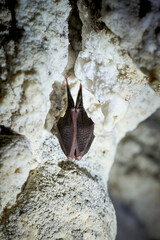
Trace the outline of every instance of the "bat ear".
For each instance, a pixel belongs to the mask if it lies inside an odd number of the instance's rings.
[[[65,78],[67,87],[67,95],[68,101],[68,105],[67,109],[75,108],[74,107],[74,103],[70,90],[67,78]]]
[[[80,83],[80,88],[79,89],[77,98],[76,103],[76,108],[83,108],[83,104],[82,91],[82,86]]]

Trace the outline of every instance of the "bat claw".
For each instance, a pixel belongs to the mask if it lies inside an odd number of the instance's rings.
[[[74,159],[71,157],[67,157],[68,160],[71,161]]]
[[[79,160],[83,157],[81,156],[75,156],[76,161],[77,160]]]

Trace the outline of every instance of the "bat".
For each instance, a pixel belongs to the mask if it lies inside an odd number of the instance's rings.
[[[67,90],[67,95],[68,103],[66,111],[64,116],[60,118],[57,124],[58,132],[58,139],[61,147],[64,153],[70,161],[74,159],[79,160],[87,153],[92,143],[95,136],[94,135],[94,122],[88,117],[86,112],[83,106],[82,90],[82,86],[80,83],[80,85],[75,106],[69,87],[67,78],[65,78],[66,82]]]

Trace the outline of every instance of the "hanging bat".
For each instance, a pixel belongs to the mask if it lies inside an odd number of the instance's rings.
[[[80,86],[76,102],[76,106],[74,106],[74,102],[72,97],[68,83],[67,79],[66,77],[67,92],[68,104],[65,115],[59,119],[58,123],[57,124],[58,132],[58,136],[59,142],[64,153],[67,156],[68,160],[72,160],[74,157],[76,160],[80,160],[88,151],[93,141],[94,137],[95,137],[93,132],[94,130],[94,122],[88,117],[86,112],[83,106],[82,91],[82,87],[81,83]]]

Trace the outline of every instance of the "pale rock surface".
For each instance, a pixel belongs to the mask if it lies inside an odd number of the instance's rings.
[[[93,93],[95,98],[100,104],[100,108],[103,114],[103,119],[100,120],[93,117],[94,121],[99,123],[99,132],[107,133],[112,131],[112,135],[114,135],[114,140],[117,142],[124,136],[126,132],[135,128],[139,122],[143,120],[155,111],[160,105],[160,97],[148,86],[148,79],[136,66],[128,54],[127,49],[121,43],[118,37],[109,30],[105,28],[101,30],[101,25],[95,25],[93,18],[84,1],[79,1],[78,7],[79,5],[80,16],[83,24],[82,31],[82,49],[77,58],[75,66],[75,71],[76,77],[82,81],[84,87],[85,87]],[[154,102],[150,100],[154,98]]]
[[[8,3],[8,6],[3,3],[2,4],[1,20],[6,30],[1,38],[1,49],[3,61],[1,61],[2,72],[3,73],[1,85],[2,90],[1,97],[1,105],[0,112],[1,124],[11,128],[13,130],[18,133],[26,136],[32,144],[33,159],[37,161],[41,161],[39,151],[40,145],[42,141],[42,134],[46,116],[48,110],[50,105],[49,96],[52,90],[52,84],[56,81],[60,81],[62,78],[62,73],[67,63],[68,47],[68,25],[67,21],[70,11],[70,7],[68,1],[48,1],[44,3],[44,1],[29,1],[21,0],[17,5],[14,3]],[[34,163],[33,168],[36,166]]]
[[[160,148],[160,109],[156,113],[144,122],[139,125],[136,130],[126,136],[120,143],[118,147],[114,164],[110,174],[110,182],[109,180],[110,193],[116,198],[124,202],[125,203],[129,204],[145,227],[149,237],[155,239],[159,239],[160,233],[160,223],[159,219],[160,213]]]
[[[43,157],[47,162],[37,169],[32,171],[23,192],[18,196],[16,205],[7,211],[1,221],[1,240],[14,239],[30,239],[34,240],[43,239],[96,239],[115,239],[116,225],[113,207],[109,198],[104,190],[104,183],[99,177],[92,175],[84,168],[78,166],[76,162],[61,161],[63,158],[59,146],[56,146],[57,139],[54,137],[50,137],[44,142],[43,149]]]
[[[16,195],[21,189],[28,176],[30,170],[35,168],[41,160],[42,151],[40,147],[43,141],[43,130],[47,113],[50,106],[49,96],[52,90],[52,85],[54,82],[62,79],[62,73],[67,63],[68,55],[68,25],[67,21],[70,11],[70,7],[68,1],[53,2],[55,1],[29,1],[21,0],[19,3],[2,1],[0,17],[4,28],[0,35],[1,47],[1,83],[0,106],[0,125],[4,126],[14,132],[15,136],[18,134],[24,136],[30,145],[29,149],[24,151],[31,151],[23,154],[23,145],[16,143],[10,146],[10,142],[15,141],[14,136],[10,136],[11,140],[8,144],[8,148],[12,150],[7,160],[2,158],[3,165],[2,172],[2,177],[6,176],[6,182],[8,186],[2,186],[1,196],[2,200],[2,206],[5,207],[4,203],[8,202],[14,204]],[[12,168],[14,169],[18,164],[22,164],[22,157],[27,170],[20,174],[12,174]],[[20,157],[17,156],[18,152],[20,152]],[[11,172],[7,171],[10,167]],[[12,156],[15,155],[16,159]],[[7,179],[10,179],[9,183]]]
[[[160,1],[150,0],[135,0],[130,1],[120,0],[121,1],[113,0],[102,0],[102,4],[101,19],[106,25],[116,36],[120,38],[121,45],[128,51],[133,60],[136,64],[143,72],[149,76],[149,80],[151,85],[156,92],[160,93]]]
[[[3,73],[1,85],[2,89],[1,100],[1,123],[4,127],[5,136],[1,136],[6,139],[12,139],[6,143],[6,147],[2,149],[2,163],[1,174],[3,181],[1,187],[2,208],[1,217],[1,234],[0,239],[64,239],[109,239],[115,239],[116,231],[116,221],[114,209],[107,194],[107,188],[103,178],[110,168],[113,161],[114,150],[109,153],[110,158],[106,166],[105,156],[114,145],[110,138],[110,134],[105,136],[107,146],[103,145],[98,142],[88,156],[88,162],[86,157],[77,165],[71,163],[63,162],[66,159],[61,151],[57,138],[53,137],[44,130],[44,125],[47,130],[51,130],[54,135],[57,119],[65,106],[65,101],[66,97],[64,89],[64,84],[60,83],[63,79],[62,75],[67,65],[67,60],[72,61],[70,54],[68,57],[68,19],[70,12],[70,7],[67,1],[25,1],[21,0],[16,6],[12,5],[7,6],[4,4],[1,16],[5,26],[7,20],[7,32],[2,40],[2,45]],[[93,114],[102,116],[100,104],[95,105],[96,101],[91,93],[86,90],[86,96],[88,99],[88,107]],[[9,26],[21,34],[14,38],[9,31]],[[18,174],[17,168],[23,164],[22,170],[24,175]],[[44,165],[38,167],[32,174],[31,169],[35,168],[40,162]],[[28,148],[21,143],[25,142],[31,145]],[[98,138],[104,141],[103,135]],[[66,167],[68,172],[62,169]],[[93,98],[93,103],[89,104]],[[98,159],[102,159],[99,164]],[[27,179],[30,171],[30,175],[27,181]],[[69,66],[74,64],[68,63]],[[77,85],[75,89],[77,93]],[[6,182],[7,186],[3,183]]]
[[[27,179],[29,174],[30,168],[30,164],[32,157],[29,144],[27,140],[23,137],[19,136],[14,136],[0,135],[0,157],[1,155],[0,162],[0,189],[1,197],[0,208],[0,212],[2,211],[5,206],[10,207],[15,203],[17,195],[21,190],[21,188],[24,183]]]
[[[16,6],[4,7],[2,18],[8,32],[7,38],[3,38],[1,53],[3,73],[1,108],[1,124],[26,137],[29,142],[32,159],[28,158],[30,169],[36,168],[30,175],[20,194],[18,195],[16,204],[2,213],[1,225],[2,229],[2,239],[31,239],[31,235],[36,239],[100,239],[115,240],[116,227],[114,210],[107,194],[107,182],[110,170],[113,163],[117,144],[127,131],[135,128],[137,124],[156,110],[160,104],[160,99],[153,90],[149,87],[147,78],[135,65],[117,36],[96,20],[97,6],[92,2],[79,1],[72,15],[70,15],[71,7],[67,1],[38,1],[20,0]],[[72,93],[75,99],[77,94],[80,80],[83,86],[84,105],[88,114],[95,123],[95,139],[89,152],[80,162],[69,163],[63,162],[66,158],[59,147],[58,140],[46,131],[51,131],[55,136],[56,132],[56,124],[59,117],[63,115],[65,109],[66,97],[63,79],[64,75],[68,75]],[[17,38],[11,38],[9,25],[16,27]],[[68,49],[69,42],[74,35],[79,34]],[[76,27],[73,20],[76,15],[78,25]],[[91,204],[85,203],[86,197]],[[16,21],[15,21],[14,13],[16,13]],[[70,24],[68,30],[68,20]]]

